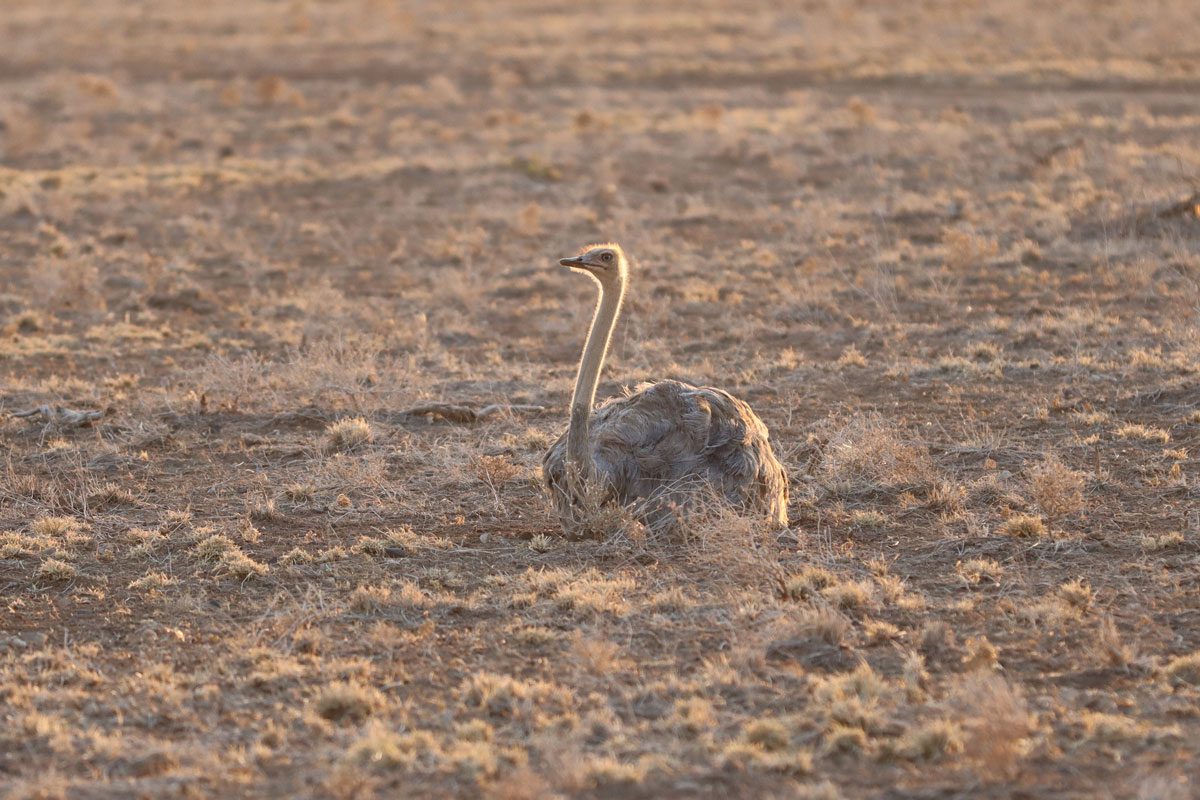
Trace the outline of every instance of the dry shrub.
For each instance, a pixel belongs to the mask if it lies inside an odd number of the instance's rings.
[[[38,578],[55,581],[60,581],[73,579],[77,574],[77,568],[71,564],[56,558],[48,558],[40,564],[36,574]]]
[[[620,648],[615,642],[595,636],[586,636],[580,631],[576,631],[572,637],[569,653],[571,661],[584,671],[595,676],[601,676],[611,674],[621,667]]]
[[[1004,566],[991,559],[976,558],[957,562],[955,566],[956,571],[967,585],[978,585],[986,580],[998,585],[1005,572]]]
[[[1066,467],[1055,454],[1047,454],[1039,464],[1029,470],[1029,488],[1034,501],[1048,519],[1052,521],[1079,511],[1083,505],[1084,473]]]
[[[1063,602],[1081,612],[1085,612],[1090,609],[1096,594],[1086,579],[1078,578],[1060,586],[1058,593]]]
[[[1034,729],[1036,723],[1019,688],[1013,686],[996,673],[972,672],[963,677],[954,688],[951,699],[952,704],[958,711],[963,732],[963,754],[972,763],[982,778],[989,779],[1002,779],[1012,775],[1028,747],[1028,737]]]
[[[994,473],[990,473],[982,476],[971,483],[968,488],[968,500],[971,504],[997,508],[1003,510],[1021,509],[1025,507],[1025,501],[1017,492],[1008,480]]]
[[[564,535],[569,540],[599,539],[616,548],[637,551],[644,551],[652,532],[657,539],[669,525],[670,521],[648,527],[640,520],[632,509],[610,502],[606,488],[599,482],[588,482],[576,475],[567,475],[567,485],[579,487],[572,501],[557,493],[552,497]]]
[[[999,655],[997,650],[985,636],[968,638],[965,643],[966,653],[962,662],[964,671],[969,672],[979,670],[994,670],[998,665]]]
[[[876,605],[876,594],[875,585],[869,580],[854,581],[850,580],[844,580],[827,587],[821,595],[837,608],[848,611],[867,609]]]
[[[199,558],[206,561],[219,561],[228,552],[238,549],[237,545],[228,537],[222,534],[214,534],[202,540],[194,546],[192,552]]]
[[[137,504],[137,498],[133,493],[117,484],[112,482],[106,482],[88,493],[88,504],[92,509],[101,510],[116,506],[132,506]]]
[[[334,313],[318,318],[330,326],[329,332],[306,331],[307,346],[289,352],[283,360],[269,360],[255,353],[234,359],[212,355],[188,375],[189,379],[215,406],[293,409],[307,402],[324,408],[349,410],[355,414],[368,414],[394,405],[398,396],[411,392],[411,371],[409,358],[382,354],[382,340],[369,336],[351,336],[344,333],[348,327],[357,327],[356,315]],[[400,345],[423,339],[423,323],[419,320],[408,334],[391,337]]]
[[[807,775],[813,771],[813,756],[809,750],[793,746],[792,728],[782,720],[774,717],[765,717],[748,721],[743,727],[741,737],[727,745],[723,752],[723,759],[726,765],[740,769],[757,769],[794,775]]]
[[[343,757],[343,766],[359,769],[367,768],[377,770],[428,768],[436,764],[441,757],[441,748],[436,738],[427,731],[396,732],[378,720],[371,720],[364,728],[362,733],[347,749]]]
[[[935,469],[925,446],[914,441],[903,431],[877,414],[856,415],[841,426],[827,425],[819,451],[820,461],[817,473],[829,490],[842,494],[859,494],[880,489],[895,491],[928,485],[935,479]]]
[[[678,517],[674,517],[665,524],[642,526],[635,522],[633,530],[642,533],[641,544],[655,556],[683,569],[694,578],[702,577],[708,586],[773,586],[779,582],[779,570],[774,557],[774,533],[767,521],[758,516],[744,514],[721,501],[700,499]]]
[[[536,553],[546,553],[553,549],[555,545],[555,540],[547,534],[537,534],[529,540],[529,548]]]
[[[71,535],[80,532],[84,522],[71,517],[53,516],[44,516],[33,520],[30,524],[30,531],[40,537],[67,539]]]
[[[840,723],[835,723],[827,729],[823,743],[823,751],[828,755],[848,754],[847,755],[860,753],[866,750],[868,743],[868,737],[864,730],[856,725],[847,725]]]
[[[960,753],[964,747],[961,726],[949,720],[940,719],[928,722],[907,732],[897,745],[896,752],[903,757],[912,760],[932,760],[948,754]]]
[[[825,605],[806,608],[784,618],[784,627],[779,631],[794,640],[814,639],[835,647],[841,645],[850,631],[852,626],[849,619],[832,607]]]
[[[323,438],[322,446],[325,452],[351,452],[373,441],[373,432],[368,422],[361,417],[339,419],[328,427]]]
[[[1017,514],[1007,519],[1000,527],[1000,534],[1024,538],[1030,537],[1034,538],[1047,535],[1048,529],[1041,518],[1035,515]]]
[[[1147,726],[1132,718],[1120,715],[1085,710],[1082,717],[1084,739],[1101,743],[1121,743],[1141,740],[1147,737],[1149,730]]]
[[[925,658],[915,650],[909,650],[904,652],[902,664],[901,681],[907,699],[911,702],[919,702],[924,699],[926,691],[929,685],[930,676],[925,666]]]
[[[466,679],[460,689],[461,699],[465,708],[481,710],[495,718],[523,718],[534,712],[547,713],[573,705],[574,699],[570,690],[544,681],[522,681],[507,675],[487,672],[479,672]]]
[[[865,356],[857,349],[855,345],[851,344],[842,352],[836,362],[838,366],[864,367],[868,367],[868,362]]]
[[[1170,683],[1177,686],[1184,685],[1195,687],[1200,687],[1200,650],[1187,655],[1172,658],[1163,669],[1163,674]]]
[[[743,729],[743,736],[747,742],[767,751],[781,751],[789,745],[791,738],[789,729],[776,718],[761,718],[747,723]]]
[[[791,600],[809,600],[821,594],[823,590],[836,583],[839,579],[833,572],[825,568],[814,565],[806,565],[799,573],[787,576],[782,579],[780,587],[783,598]]]
[[[1115,432],[1117,437],[1129,440],[1136,440],[1166,444],[1171,440],[1171,435],[1167,430],[1135,423],[1129,423],[1121,426]]]
[[[313,701],[313,708],[321,718],[335,722],[358,724],[367,719],[383,702],[382,696],[376,689],[351,682],[334,682],[321,691]]]
[[[147,593],[161,590],[176,583],[176,579],[160,571],[152,571],[130,582],[128,588],[132,591],[145,592]]]
[[[702,697],[692,697],[685,699],[680,699],[675,701],[674,709],[669,721],[670,727],[680,734],[693,737],[713,728],[717,722],[717,718],[712,702]]]
[[[959,647],[956,636],[952,628],[944,620],[930,620],[923,625],[919,632],[919,649],[924,656],[935,661],[947,659],[949,655],[958,652]]]
[[[629,613],[630,607],[627,598],[635,584],[631,579],[620,577],[606,577],[605,574],[593,569],[589,569],[577,575],[570,581],[558,587],[555,593],[556,603],[560,609],[590,614],[609,614],[622,617]]]
[[[101,312],[108,308],[101,290],[102,282],[99,267],[94,260],[77,257],[66,259],[43,259],[32,273],[30,282],[33,302],[37,306],[48,311]]]
[[[999,252],[999,244],[995,239],[980,235],[975,232],[952,228],[944,231],[942,239],[945,250],[945,266],[952,271],[959,271],[977,268],[984,265],[988,260],[996,257]]]
[[[219,564],[221,574],[239,579],[244,581],[252,577],[262,577],[270,571],[267,565],[257,562],[235,546],[231,551],[227,551],[221,558]]]
[[[484,797],[488,800],[540,800],[544,798],[556,797],[546,780],[526,766],[521,766],[488,785]]]
[[[1134,663],[1138,656],[1136,648],[1124,640],[1112,617],[1106,615],[1101,621],[1096,634],[1091,638],[1089,651],[1093,658],[1103,666],[1126,669]]]
[[[389,603],[392,593],[390,587],[383,585],[362,585],[355,588],[350,597],[349,608],[355,612],[364,614],[377,613]]]

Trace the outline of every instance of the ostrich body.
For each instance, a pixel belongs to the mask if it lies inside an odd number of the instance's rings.
[[[579,256],[561,259],[560,264],[594,279],[599,286],[599,298],[584,349],[572,400],[568,430],[550,447],[543,459],[543,474],[565,532],[574,533],[585,498],[599,497],[602,503],[619,503],[652,527],[673,525],[688,509],[715,498],[743,511],[764,515],[776,527],[787,527],[787,474],[771,448],[767,427],[747,404],[722,390],[669,380],[644,385],[593,410],[599,377],[627,287],[629,263],[618,244],[587,247]]]

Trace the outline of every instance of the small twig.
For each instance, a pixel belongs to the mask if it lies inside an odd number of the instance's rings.
[[[29,410],[12,412],[13,418],[31,418],[39,416],[48,424],[58,424],[72,426],[83,426],[101,418],[105,415],[106,411],[82,410],[74,410],[59,406],[43,405]]]
[[[492,404],[477,410],[472,407],[463,405],[440,403],[434,403],[415,407],[399,412],[403,416],[425,416],[441,419],[449,422],[470,424],[478,422],[503,411],[537,413],[546,410],[543,406],[520,404]]]

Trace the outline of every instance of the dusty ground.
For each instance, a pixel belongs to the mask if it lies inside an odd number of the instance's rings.
[[[0,21],[0,441],[0,785],[8,797],[410,796],[1191,797],[1200,792],[1200,219],[1200,14],[1193,3],[1008,0],[791,4],[609,2],[590,13],[552,2],[474,3],[162,2],[37,3],[6,2]],[[720,385],[752,402],[793,474],[793,534],[780,539],[734,517],[696,523],[686,543],[618,535],[607,541],[563,543],[539,488],[539,454],[561,429],[592,290],[553,261],[596,239],[619,239],[637,259],[633,291],[601,393],[662,376]],[[547,409],[462,424],[403,415],[403,409],[432,402],[541,404]],[[90,427],[69,427],[9,416],[44,403],[108,412]]]

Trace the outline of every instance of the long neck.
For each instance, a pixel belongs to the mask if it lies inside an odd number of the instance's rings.
[[[601,286],[585,347],[581,359],[576,383],[571,403],[571,413],[568,431],[567,452],[568,458],[581,473],[583,478],[591,478],[595,471],[589,440],[589,420],[595,400],[599,378],[623,300],[625,289],[625,280],[621,280],[611,287]]]

